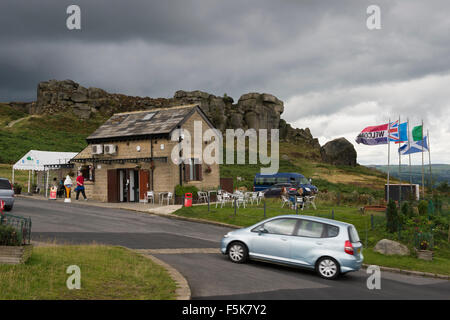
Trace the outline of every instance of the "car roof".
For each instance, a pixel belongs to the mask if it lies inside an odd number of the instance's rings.
[[[279,173],[273,174],[265,174],[257,173],[256,172],[255,177],[284,177],[288,176],[299,177],[304,177],[304,175],[299,173],[298,173],[280,172]]]
[[[290,218],[305,219],[313,221],[321,222],[338,226],[346,227],[351,226],[351,224],[340,221],[315,216],[301,215],[292,214],[290,215],[282,215],[274,217],[271,219],[278,218]]]

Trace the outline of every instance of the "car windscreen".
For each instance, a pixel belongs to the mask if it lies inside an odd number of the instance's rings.
[[[303,177],[301,178],[300,179],[300,184],[308,185],[309,184],[309,180],[304,177]]]
[[[11,186],[8,180],[2,179],[0,179],[0,189],[9,189],[10,191],[11,187]]]
[[[348,229],[349,236],[349,240],[353,243],[358,242],[360,242],[360,239],[357,230],[353,227],[355,226],[349,226]]]

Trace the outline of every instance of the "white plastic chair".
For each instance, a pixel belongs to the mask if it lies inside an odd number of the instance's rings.
[[[236,205],[239,209],[240,204],[244,204],[243,205],[245,209],[246,201],[247,203],[246,199],[245,199],[243,194],[239,194],[241,195],[238,195],[235,201],[236,201]]]
[[[218,194],[217,196],[216,207],[216,209],[219,203],[221,204],[221,208],[223,208],[223,205],[226,204],[226,200],[224,198],[222,194]]]
[[[306,196],[305,199],[306,199],[305,204],[306,208],[310,207],[308,206],[311,205],[316,211],[317,209],[315,203],[315,196]]]
[[[208,201],[208,196],[206,192],[198,191],[197,193],[198,197],[198,201],[199,203],[202,202],[207,203]]]
[[[168,193],[162,196],[162,204],[164,204],[164,201],[167,200],[167,205],[171,204],[170,203],[170,200],[174,199],[173,198],[173,194],[172,192],[168,192]]]
[[[147,194],[147,200],[149,203],[151,199],[152,203],[153,205],[154,203],[154,192],[152,191],[148,191]]]
[[[264,193],[260,191],[258,192],[257,193],[257,203],[259,206],[259,204],[264,197]]]
[[[288,204],[289,206],[290,201],[286,196],[282,195],[281,197],[282,205],[281,207],[283,208],[285,204]]]

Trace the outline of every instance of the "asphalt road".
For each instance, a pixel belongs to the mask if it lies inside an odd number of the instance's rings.
[[[278,299],[286,300],[295,299],[450,299],[450,281],[385,272],[381,272],[381,290],[369,290],[366,285],[368,275],[363,270],[348,274],[335,281],[322,280],[312,272],[284,266],[255,262],[244,264],[235,264],[219,253],[179,253],[177,254],[154,254],[160,259],[168,263],[180,271],[187,279],[191,288],[193,299]],[[221,237],[231,229],[222,227],[165,218],[147,214],[124,210],[115,210],[83,205],[17,198],[12,214],[32,217],[32,237],[34,241],[50,240],[63,243],[100,243],[125,246],[136,249],[218,248]]]

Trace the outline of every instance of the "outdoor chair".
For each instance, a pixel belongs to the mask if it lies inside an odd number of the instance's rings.
[[[252,200],[252,196],[253,192],[245,192],[244,195],[244,197],[246,201],[251,203],[253,204]]]
[[[236,204],[236,205],[239,209],[240,204],[244,204],[243,205],[245,209],[246,201],[247,203],[246,199],[245,199],[243,194],[241,194],[237,196],[235,200]]]
[[[283,194],[281,197],[282,205],[281,207],[283,208],[285,204],[288,204],[289,205],[291,201],[285,196]]]
[[[154,192],[152,191],[148,191],[147,194],[147,201],[149,204],[151,200],[152,204],[154,204]]]
[[[169,205],[171,200],[173,200],[173,194],[172,192],[168,192],[168,193],[163,195],[162,198],[162,204],[164,204],[164,201],[167,200],[167,205]]]
[[[310,207],[308,206],[311,205],[316,211],[317,209],[315,203],[315,196],[306,196],[305,199],[306,200],[305,203],[306,208]]]
[[[207,203],[208,201],[208,194],[205,192],[199,191],[197,192],[198,198],[198,203],[202,203],[201,202]]]
[[[218,194],[217,196],[216,207],[216,209],[219,203],[221,204],[221,209],[225,203],[226,205],[226,201],[222,194]]]
[[[264,197],[264,193],[260,191],[258,193],[257,191],[257,196],[256,198],[258,206],[259,204]]]

